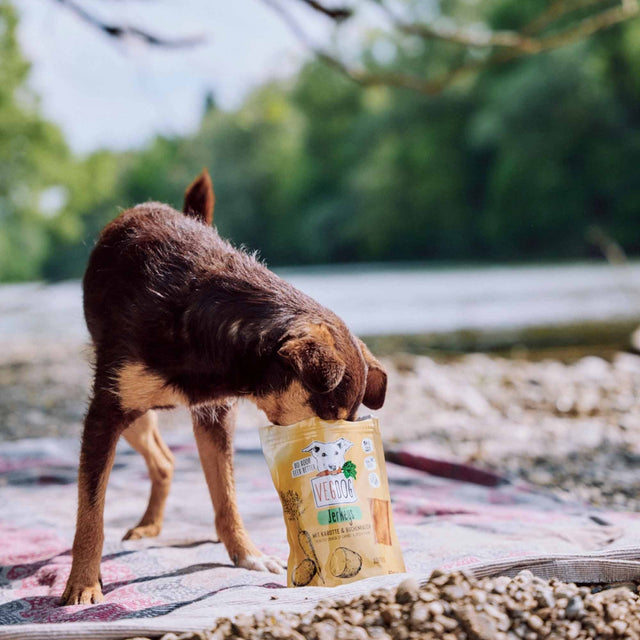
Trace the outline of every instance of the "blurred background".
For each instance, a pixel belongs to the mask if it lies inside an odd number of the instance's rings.
[[[633,478],[640,451],[639,359],[634,354],[633,332],[640,320],[640,105],[640,20],[637,0],[236,0],[232,3],[207,0],[0,0],[0,283],[0,438],[78,434],[90,381],[79,279],[99,230],[122,209],[152,199],[181,207],[183,190],[204,166],[210,169],[216,193],[215,224],[223,236],[258,253],[277,272],[339,313],[385,360],[392,380],[383,416],[389,441],[419,438],[439,454],[497,468],[599,503],[634,506],[639,485]],[[251,426],[265,421],[246,410],[242,423]]]

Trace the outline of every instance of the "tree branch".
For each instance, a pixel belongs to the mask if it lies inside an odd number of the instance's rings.
[[[637,0],[622,0],[620,5],[593,15],[586,17],[573,27],[567,28],[557,33],[539,39],[540,47],[540,51],[554,49],[577,41],[588,37],[599,31],[603,30],[637,16],[640,14],[640,6]]]
[[[438,27],[434,25],[407,23],[394,16],[387,7],[381,5],[397,29],[405,34],[416,35],[426,39],[438,39],[469,47],[499,47],[519,50],[522,54],[533,54],[570,43],[575,40],[587,37],[595,32],[632,17],[638,13],[637,0],[622,0],[620,5],[585,18],[576,26],[565,29],[551,36],[536,38],[526,34],[538,33],[565,15],[596,4],[602,4],[603,0],[554,0],[549,8],[524,27],[521,32],[515,31],[489,31],[485,33],[459,29]],[[505,54],[505,58],[519,57]]]
[[[353,16],[353,10],[345,6],[333,8],[327,7],[316,0],[299,0],[303,3],[318,12],[334,20],[339,23]]]
[[[433,24],[417,23],[409,23],[401,19],[384,3],[379,3],[379,7],[387,16],[397,30],[408,35],[415,35],[425,39],[437,39],[469,47],[526,47],[530,39],[515,31],[484,31],[486,32],[459,29],[452,27],[440,27]]]
[[[393,25],[400,31],[409,35],[416,35],[426,39],[438,39],[470,47],[510,47],[525,48],[530,46],[531,39],[513,31],[475,32],[468,30],[455,29],[438,27],[432,25],[404,23],[396,20]]]
[[[203,35],[199,35],[176,39],[164,38],[134,26],[126,25],[111,24],[104,21],[92,14],[73,0],[57,0],[58,3],[72,12],[78,17],[88,24],[104,33],[111,38],[123,39],[131,36],[140,39],[149,45],[158,47],[169,48],[177,48],[192,47],[202,43],[205,39]]]
[[[546,10],[541,13],[522,29],[522,33],[531,35],[539,33],[549,26],[565,16],[580,10],[588,8],[594,5],[603,4],[603,0],[552,0]]]
[[[622,0],[621,4],[584,18],[576,24],[547,36],[534,38],[519,32],[502,31],[485,34],[476,34],[456,29],[446,30],[425,25],[402,23],[393,17],[394,25],[402,32],[420,36],[424,38],[445,40],[468,47],[497,47],[501,49],[484,57],[460,64],[434,79],[427,79],[417,75],[394,72],[372,72],[351,67],[335,56],[313,44],[295,19],[275,0],[262,0],[278,13],[300,42],[326,64],[362,86],[389,86],[408,89],[428,95],[438,94],[455,80],[490,66],[503,64],[522,57],[556,49],[588,37],[598,32],[640,15],[639,0]],[[544,19],[535,19],[528,27],[539,21],[530,31],[537,31],[552,23],[551,12],[557,18],[601,0],[573,0],[567,1],[557,0],[552,4],[563,5],[546,11]],[[384,10],[389,13],[388,8],[383,6]]]

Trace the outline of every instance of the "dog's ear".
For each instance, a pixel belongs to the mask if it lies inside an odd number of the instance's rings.
[[[336,443],[338,447],[341,451],[345,452],[354,445],[353,444],[353,443],[345,438],[341,437]]]
[[[387,386],[387,375],[382,365],[371,353],[368,348],[362,340],[358,339],[360,347],[368,368],[365,392],[363,400],[363,404],[367,407],[373,410],[377,410],[383,406],[385,398]]]
[[[333,339],[327,327],[322,324],[308,324],[299,335],[289,338],[278,351],[279,356],[284,359],[299,377],[305,387],[314,392],[321,393],[329,392],[337,386],[342,379],[346,368],[345,364],[335,348]]]
[[[324,444],[317,441],[313,441],[313,442],[303,449],[302,448],[302,452],[306,452],[317,453],[320,451],[320,444]]]
[[[201,173],[189,186],[186,191],[184,200],[183,211],[186,215],[197,219],[210,226],[213,221],[213,214],[215,198],[211,179],[206,167]]]

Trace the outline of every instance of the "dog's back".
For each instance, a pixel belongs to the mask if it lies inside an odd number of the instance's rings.
[[[111,339],[114,332],[128,331],[139,325],[141,319],[144,324],[160,322],[158,314],[171,315],[172,308],[179,307],[197,279],[216,269],[216,262],[222,262],[231,249],[212,229],[164,204],[151,202],[139,205],[122,213],[104,229],[90,258],[83,283],[85,313],[88,327],[94,342],[102,344],[104,337],[103,328],[108,326]]]
[[[252,315],[270,317],[269,308],[277,298],[279,307],[304,305],[310,308],[319,308],[316,303],[291,287],[267,269],[253,255],[238,250],[221,238],[214,229],[197,216],[188,216],[164,204],[151,202],[140,205],[124,212],[104,229],[90,258],[83,282],[85,315],[89,331],[96,347],[119,351],[118,357],[154,363],[157,345],[163,345],[162,360],[163,366],[184,354],[185,347],[181,324],[189,307],[193,307],[200,293],[206,290],[210,303],[240,300],[245,306],[242,316],[250,321]],[[222,315],[230,306],[219,304]],[[224,318],[218,314],[219,325],[224,325]]]

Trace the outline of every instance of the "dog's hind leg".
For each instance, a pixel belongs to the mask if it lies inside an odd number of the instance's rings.
[[[283,573],[283,564],[280,559],[262,554],[251,541],[247,533],[237,508],[235,486],[233,471],[233,435],[235,427],[236,404],[200,407],[192,410],[193,425],[200,458],[210,493],[215,513],[215,523],[218,536],[225,546],[234,565],[244,568],[279,573]]]
[[[104,539],[104,504],[108,478],[114,461],[116,445],[121,433],[136,416],[123,411],[116,397],[108,387],[108,382],[101,385],[96,379],[93,396],[85,421],[81,447],[78,482],[78,500],[77,523],[72,552],[72,567],[62,599],[63,603],[68,605],[97,603],[103,600],[100,578],[100,563]]]
[[[124,540],[158,536],[162,527],[165,504],[169,491],[174,469],[174,459],[173,455],[159,433],[157,415],[155,411],[149,410],[126,429],[123,434],[128,443],[139,453],[143,456],[147,466],[151,482],[151,491],[147,508],[139,523],[125,534]]]

